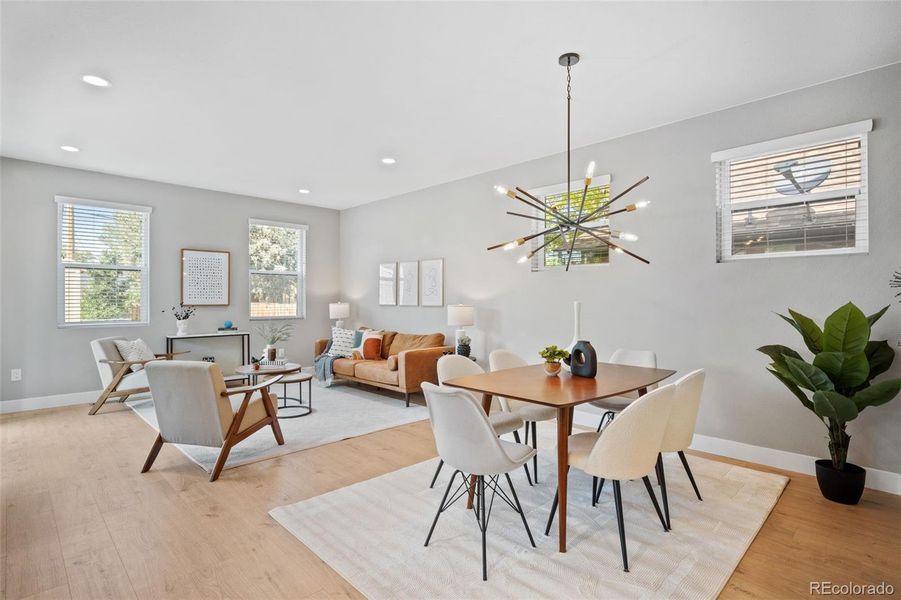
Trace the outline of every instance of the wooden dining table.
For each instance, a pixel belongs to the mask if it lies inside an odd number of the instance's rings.
[[[574,407],[580,404],[637,391],[640,395],[646,393],[647,388],[675,374],[674,370],[639,367],[599,362],[597,376],[590,378],[573,376],[565,371],[556,377],[546,375],[542,365],[534,365],[467,376],[443,381],[444,385],[461,388],[482,395],[482,407],[487,414],[490,410],[492,397],[503,397],[557,408],[557,462],[559,501],[559,552],[566,552],[566,523],[568,456],[568,439],[572,431]]]

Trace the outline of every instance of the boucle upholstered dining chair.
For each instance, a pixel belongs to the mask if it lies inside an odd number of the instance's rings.
[[[452,379],[472,375],[483,374],[484,370],[477,364],[469,358],[458,355],[445,355],[438,360],[437,369],[437,375],[439,383]],[[494,409],[497,402],[493,400],[491,413],[488,418],[491,425],[498,436],[513,432],[515,442],[520,443],[518,429],[523,428],[524,422],[518,415]],[[429,487],[433,487],[444,464],[443,460],[439,462]],[[528,482],[532,486],[532,481],[526,464],[525,469]],[[476,397],[470,392],[464,392],[471,396]]]
[[[136,365],[146,365],[150,360],[128,361],[123,359],[115,343],[117,341],[126,341],[125,338],[117,336],[97,339],[90,342],[92,352],[96,362],[102,384],[104,388],[100,395],[90,408],[89,415],[95,415],[109,398],[118,398],[120,402],[124,402],[129,396],[149,392],[146,373],[143,369],[135,371],[131,368]],[[171,359],[181,353],[159,353],[152,360]]]
[[[282,376],[278,375],[256,385],[228,388],[217,364],[198,361],[159,361],[150,363],[145,367],[160,430],[141,472],[145,473],[151,468],[164,442],[222,448],[210,476],[211,483],[218,478],[232,447],[265,426],[270,426],[278,445],[283,445],[284,441],[268,386],[278,382]]]
[[[532,448],[537,451],[533,459],[532,475],[534,483],[538,484],[538,465],[537,422],[542,421],[555,420],[558,411],[554,408],[533,403],[504,398],[498,398],[503,411],[520,416],[525,423],[525,443],[528,444],[531,429]],[[489,354],[489,367],[491,371],[495,371],[528,366],[527,362],[515,353],[507,350],[495,350]]]
[[[520,516],[532,547],[535,543],[509,473],[526,464],[536,451],[528,446],[499,439],[479,403],[471,393],[455,388],[443,388],[424,382],[423,389],[439,455],[454,469],[425,541],[427,547],[441,514],[469,491],[473,494],[475,515],[481,532],[483,580],[487,580],[487,527],[496,496],[510,506]],[[458,475],[463,478],[449,502],[448,498]],[[500,486],[500,475],[505,476],[510,496]]]

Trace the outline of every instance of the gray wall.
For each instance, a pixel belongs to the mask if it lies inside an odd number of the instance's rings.
[[[91,339],[111,335],[145,338],[155,351],[164,351],[164,335],[176,332],[174,319],[160,310],[178,303],[180,296],[180,249],[184,247],[229,250],[231,254],[231,305],[227,307],[200,307],[190,321],[193,331],[213,331],[229,318],[241,329],[252,331],[257,323],[249,321],[247,234],[249,217],[310,225],[307,235],[307,319],[294,321],[294,338],[285,345],[290,357],[309,364],[312,357],[312,340],[329,332],[327,304],[338,299],[338,211],[198,189],[3,158],[0,211],[2,272],[0,371],[3,400],[8,400],[99,389],[100,382],[88,345]],[[55,194],[152,206],[150,244],[150,326],[57,329],[56,306],[56,214]],[[11,368],[23,368],[23,381],[10,382]],[[252,337],[252,350],[258,354],[263,344],[256,334]]]
[[[572,334],[571,302],[583,301],[583,333],[605,357],[618,347],[655,349],[660,365],[684,372],[700,366],[708,370],[708,382],[698,428],[701,434],[811,455],[827,456],[824,427],[765,371],[766,359],[754,349],[770,342],[802,348],[798,335],[772,313],[790,306],[820,320],[850,298],[869,314],[890,303],[894,306],[876,327],[873,335],[897,345],[901,328],[901,310],[887,282],[901,260],[901,176],[901,64],[893,66],[584,148],[574,152],[574,165],[581,170],[590,159],[597,160],[599,173],[612,173],[615,192],[646,174],[652,177],[637,196],[654,200],[649,211],[617,219],[614,223],[641,236],[634,248],[652,261],[650,267],[617,255],[611,265],[572,272],[530,272],[509,253],[486,253],[486,246],[525,232],[528,225],[503,213],[515,205],[491,191],[496,182],[533,188],[560,182],[564,163],[561,154],[344,211],[341,216],[341,288],[344,299],[352,302],[352,321],[393,329],[422,332],[439,330],[451,335],[444,308],[378,307],[377,263],[441,257],[445,258],[446,302],[475,304],[474,349],[483,363],[490,349],[507,347],[538,362],[537,350],[549,343],[567,344]],[[710,152],[869,118],[876,120],[869,141],[870,254],[771,259],[719,264],[715,261],[715,199]],[[901,399],[890,405],[869,409],[851,425],[851,459],[866,466],[901,473],[901,448],[897,443],[901,422]],[[574,127],[587,118],[616,118],[603,112],[580,109]],[[892,373],[901,372],[901,360],[897,360]]]

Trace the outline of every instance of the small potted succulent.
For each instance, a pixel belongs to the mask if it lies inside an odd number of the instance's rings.
[[[555,345],[550,345],[538,353],[545,361],[544,367],[545,373],[549,376],[558,376],[561,369],[561,365],[560,361],[568,359],[570,354],[567,350],[562,349]]]
[[[258,328],[257,331],[266,342],[264,350],[264,357],[270,361],[274,361],[277,356],[277,350],[276,345],[280,342],[289,340],[291,338],[293,327],[290,323],[286,323],[279,325],[275,323],[266,323]]]
[[[461,356],[469,357],[471,352],[471,337],[464,335],[459,338],[458,343],[456,347],[456,353]]]
[[[177,336],[183,336],[188,334],[188,320],[194,313],[196,309],[191,306],[180,305],[179,307],[173,306],[169,309],[165,309],[160,312],[171,312],[176,319],[177,331]]]

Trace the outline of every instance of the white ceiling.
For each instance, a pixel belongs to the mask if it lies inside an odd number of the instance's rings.
[[[564,51],[579,51],[584,59],[573,71],[574,148],[895,62],[901,61],[901,3],[838,2],[678,3],[446,3],[2,2],[2,153],[6,156],[230,192],[337,208],[346,208],[558,152],[564,148],[564,73],[556,58]],[[114,83],[110,89],[91,88],[79,80],[86,73],[102,75]],[[82,148],[77,155],[58,150],[64,143]],[[386,154],[398,158],[393,168],[379,163]]]

